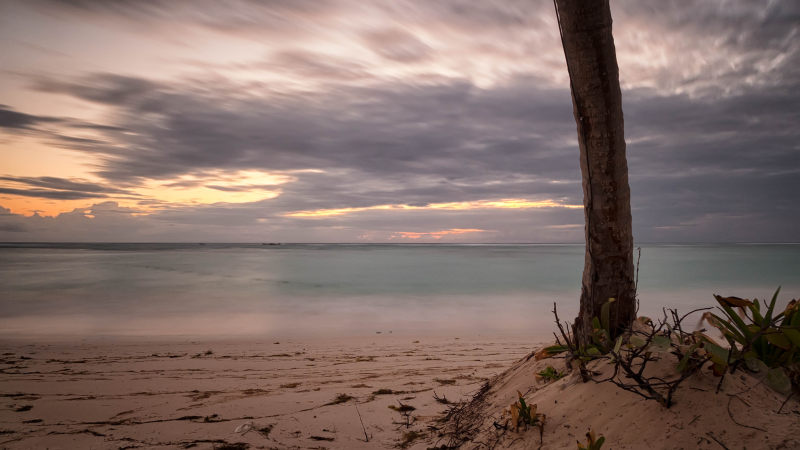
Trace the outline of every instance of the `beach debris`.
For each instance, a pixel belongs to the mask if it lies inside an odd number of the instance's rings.
[[[435,401],[441,404],[448,405],[452,404],[452,402],[451,401],[447,399],[446,395],[442,395],[440,398],[434,390],[433,395]]]
[[[236,433],[243,435],[255,429],[255,424],[251,421],[250,421],[236,427],[234,431]]]
[[[335,439],[334,437],[330,437],[314,435],[310,435],[309,439],[317,441],[334,441]]]
[[[402,403],[403,402],[398,401],[399,406],[392,405],[388,405],[388,408],[393,410],[399,413],[405,419],[405,423],[399,423],[406,426],[406,428],[409,428],[411,424],[415,419],[415,418],[411,416],[411,412],[415,411],[417,408],[411,405]]]
[[[345,403],[355,398],[355,397],[348,395],[349,394],[340,393],[330,402],[329,402],[322,406],[324,406],[335,405]]]
[[[400,394],[405,392],[398,391],[394,391],[391,389],[386,388],[382,388],[377,390],[372,393],[373,396],[384,395]]]
[[[364,433],[365,438],[364,442],[369,442],[370,437],[367,432],[361,415],[358,409],[357,404],[354,404],[362,429]]]
[[[233,443],[224,442],[218,445],[214,443],[213,450],[245,450],[249,448],[249,444],[241,442]]]
[[[409,447],[413,442],[426,436],[423,432],[412,430],[407,432],[403,433],[402,437],[399,443],[398,442],[398,447],[403,448],[403,449]]]
[[[268,438],[274,426],[274,424],[270,424],[263,427],[257,428],[257,432],[263,436],[263,437]]]

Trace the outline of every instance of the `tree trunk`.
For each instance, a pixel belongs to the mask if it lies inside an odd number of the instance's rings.
[[[608,0],[554,0],[570,79],[574,115],[577,126],[584,198],[586,250],[579,313],[574,326],[579,343],[586,344],[591,341],[592,319],[600,316],[601,306],[611,298],[617,299],[611,306],[610,322],[611,334],[615,335],[631,323],[636,312],[633,259],[633,242],[626,151],[618,69],[612,32],[612,20]]]

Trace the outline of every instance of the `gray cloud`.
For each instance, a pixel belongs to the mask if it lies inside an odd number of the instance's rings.
[[[0,187],[0,194],[9,194],[30,197],[65,200],[85,199],[106,197],[106,195],[102,194],[73,191],[63,191],[43,189],[22,189],[4,188]]]
[[[357,2],[204,3],[120,2],[38,2],[62,16],[141,23],[148,32],[172,23],[179,27],[199,27],[229,34],[278,37],[292,44],[345,22],[369,55],[419,70],[405,77],[377,77],[363,60],[286,45],[235,67],[271,71],[314,83],[298,88],[267,82],[232,81],[218,74],[160,81],[130,74],[94,73],[77,78],[37,76],[30,84],[39,93],[65,95],[109,108],[109,124],[97,125],[0,109],[0,126],[34,132],[44,121],[96,132],[95,138],[39,132],[56,145],[100,157],[96,174],[107,181],[95,190],[64,180],[29,179],[28,195],[77,195],[122,193],[107,188],[216,169],[286,171],[315,168],[325,173],[297,173],[295,181],[282,185],[280,197],[252,204],[170,208],[134,222],[161,236],[224,236],[223,227],[237,227],[237,236],[275,235],[282,240],[353,240],[363,232],[384,240],[392,232],[471,227],[492,230],[492,241],[577,240],[582,238],[580,210],[485,211],[408,211],[399,216],[382,210],[317,220],[290,218],[283,213],[296,210],[400,204],[411,205],[504,198],[552,198],[573,204],[582,202],[574,125],[567,83],[555,84],[565,74],[549,2],[390,2],[359,7]],[[615,34],[625,90],[623,96],[636,237],[652,241],[755,240],[800,241],[795,193],[799,190],[800,48],[797,38],[800,9],[796,2],[650,2],[614,0]],[[479,59],[519,62],[487,84],[465,66],[463,76],[444,76],[417,69],[451,57],[426,39],[447,35],[449,45],[465,52],[464,64]],[[542,53],[553,54],[536,60],[541,67],[526,66],[526,59]],[[178,180],[171,187],[198,186],[207,182]],[[212,190],[234,191],[242,188],[207,183]],[[377,32],[369,21],[387,25]]]
[[[14,177],[7,176],[0,177],[0,181],[19,183],[35,187],[57,190],[73,191],[89,193],[111,193],[132,195],[129,191],[80,180],[75,180],[56,177]]]
[[[539,87],[538,79],[522,77],[489,89],[478,88],[463,80],[431,85],[375,85],[368,87],[340,87],[334,91],[282,98],[222,103],[218,98],[195,95],[191,86],[162,86],[144,81],[131,83],[151,89],[140,92],[142,98],[170,98],[155,121],[140,119],[151,107],[125,97],[102,94],[104,86],[116,92],[115,84],[62,84],[66,93],[78,96],[96,89],[88,98],[117,99],[121,127],[136,131],[124,145],[141,150],[134,153],[111,153],[100,174],[115,183],[146,177],[163,178],[209,168],[284,170],[322,167],[328,174],[302,174],[296,182],[283,186],[283,195],[268,202],[273,215],[300,209],[361,207],[391,203],[418,204],[486,198],[531,197],[557,198],[573,204],[581,202],[574,128],[567,91]],[[790,125],[798,120],[795,90],[790,86],[758,87],[740,95],[718,98],[661,95],[654,91],[627,91],[624,98],[629,140],[629,162],[638,235],[651,240],[670,229],[673,236],[695,236],[709,218],[747,211],[723,222],[739,230],[746,223],[798,220],[791,193],[797,191],[796,132]],[[795,240],[794,232],[784,226],[781,240]],[[719,235],[704,230],[708,237]]]
[[[15,129],[30,129],[42,123],[48,123],[59,122],[60,119],[52,117],[37,116],[18,112],[8,108],[6,105],[0,105],[0,128]]]
[[[413,34],[401,29],[393,29],[370,32],[364,37],[369,46],[378,54],[388,59],[403,62],[407,62],[423,60],[429,56],[432,48]]]

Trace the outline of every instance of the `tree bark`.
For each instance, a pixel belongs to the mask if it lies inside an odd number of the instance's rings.
[[[608,0],[554,0],[570,79],[574,116],[577,126],[584,201],[586,249],[579,314],[575,321],[574,330],[579,342],[585,345],[591,341],[592,319],[600,316],[601,308],[611,297],[617,300],[611,304],[610,325],[612,336],[628,326],[635,318],[636,310],[633,259],[633,243],[627,163],[619,76],[612,31],[612,20]]]

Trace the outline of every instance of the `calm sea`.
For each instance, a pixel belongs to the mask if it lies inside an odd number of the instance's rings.
[[[407,245],[287,244],[0,244],[0,337],[53,336],[210,336],[261,335],[273,337],[315,335],[357,335],[369,333],[480,333],[548,336],[552,328],[552,306],[557,301],[562,319],[576,315],[584,253],[583,245]],[[656,315],[663,305],[683,309],[713,305],[712,293],[763,298],[782,285],[781,304],[800,295],[800,245],[739,244],[735,245],[644,245],[641,252],[639,292],[642,314]]]

